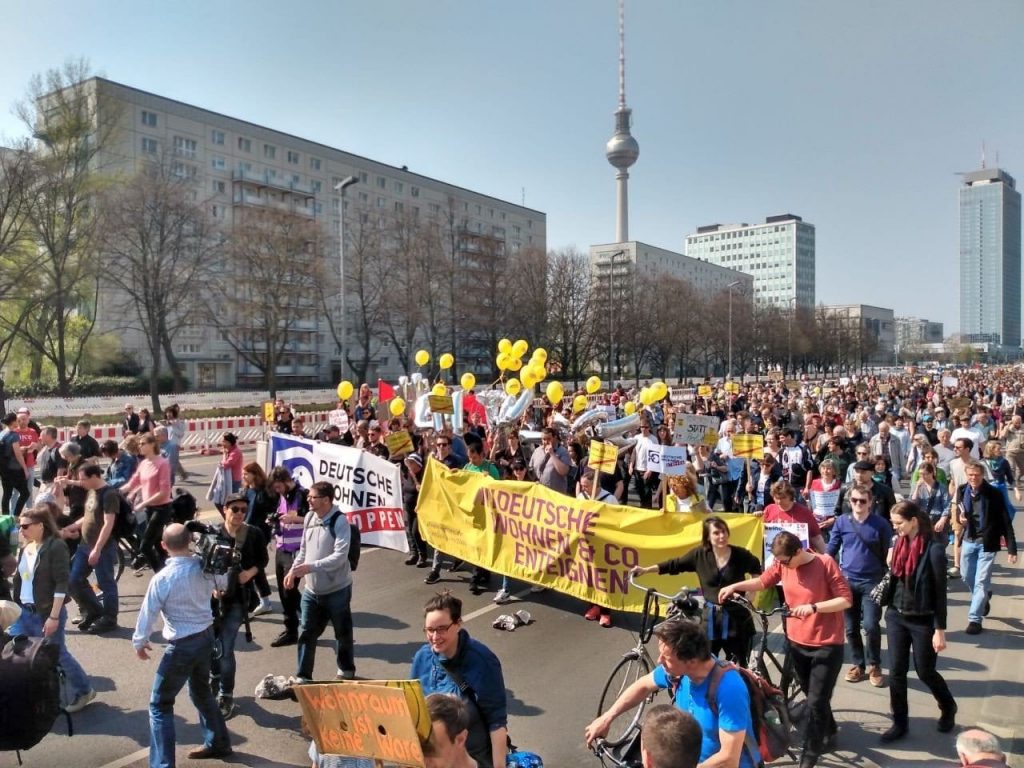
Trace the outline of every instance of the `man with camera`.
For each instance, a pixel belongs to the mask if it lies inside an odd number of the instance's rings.
[[[337,676],[342,679],[353,679],[355,675],[352,616],[351,612],[352,576],[348,556],[351,540],[350,526],[346,515],[334,506],[334,485],[323,481],[313,484],[307,497],[312,512],[305,517],[300,548],[284,581],[286,589],[293,589],[304,576],[305,586],[302,594],[298,644],[297,677],[304,681],[312,681],[317,640],[330,622],[333,626],[336,642]]]
[[[214,577],[204,573],[203,564],[189,549],[191,535],[183,525],[174,523],[164,528],[161,542],[169,557],[165,566],[154,575],[147,589],[139,614],[132,642],[139,660],[149,660],[152,649],[149,639],[159,615],[164,621],[162,633],[168,644],[159,665],[153,686],[149,705],[150,733],[150,768],[172,768],[176,765],[175,746],[174,702],[182,687],[188,682],[190,697],[197,709],[204,740],[203,746],[191,751],[188,756],[192,760],[222,758],[233,754],[227,728],[210,686],[210,670],[214,647],[213,620],[210,609],[210,596],[215,587]]]
[[[220,655],[214,658],[211,668],[211,685],[223,717],[228,720],[234,713],[233,695],[236,669],[235,644],[241,624],[246,623],[246,639],[251,642],[252,635],[248,623],[248,616],[253,599],[258,603],[252,580],[261,568],[265,568],[269,561],[265,539],[260,530],[243,522],[248,508],[246,497],[240,493],[226,497],[224,524],[218,529],[209,529],[203,526],[205,535],[214,539],[213,549],[206,547],[215,562],[203,564],[216,574],[226,573],[227,585],[225,589],[215,591],[213,599],[214,625],[216,642],[220,647]],[[221,570],[226,562],[226,571]]]

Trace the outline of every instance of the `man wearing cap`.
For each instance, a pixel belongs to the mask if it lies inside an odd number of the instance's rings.
[[[922,434],[927,438],[930,445],[935,446],[939,441],[937,428],[935,426],[934,417],[929,413],[924,413],[920,423],[917,428],[917,434]]]
[[[135,413],[132,405],[129,403],[124,406],[124,415],[121,424],[124,436],[138,433],[140,425],[139,415]]]
[[[894,492],[889,486],[874,479],[875,466],[873,462],[865,459],[857,461],[853,466],[854,477],[852,481],[844,485],[840,491],[834,516],[848,515],[854,513],[848,498],[850,491],[858,486],[870,488],[871,496],[871,512],[876,514],[890,522],[890,512],[896,501]]]

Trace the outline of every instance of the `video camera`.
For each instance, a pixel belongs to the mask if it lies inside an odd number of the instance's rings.
[[[191,533],[198,534],[196,541],[196,552],[202,562],[203,572],[209,575],[223,576],[229,574],[230,570],[240,568],[241,553],[234,547],[222,541],[217,530],[197,521],[188,521],[185,526]]]

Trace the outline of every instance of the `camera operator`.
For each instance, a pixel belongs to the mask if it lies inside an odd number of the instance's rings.
[[[211,667],[211,687],[218,700],[218,706],[224,718],[229,719],[234,713],[233,695],[236,669],[235,644],[241,624],[246,623],[246,638],[251,642],[251,633],[248,623],[248,615],[251,607],[259,602],[252,581],[261,568],[265,568],[268,562],[266,542],[260,529],[243,522],[248,510],[247,498],[240,493],[226,497],[224,510],[225,516],[224,523],[217,529],[193,523],[187,526],[191,531],[199,530],[207,536],[211,536],[227,555],[218,562],[228,562],[226,589],[214,591],[212,603],[215,637],[220,653],[215,655]],[[216,573],[221,569],[208,562],[203,565]]]
[[[151,743],[149,765],[153,768],[172,768],[175,764],[175,741],[174,702],[182,687],[188,682],[190,697],[197,709],[204,740],[203,746],[189,752],[189,759],[224,758],[232,753],[228,731],[210,686],[210,669],[214,646],[214,637],[209,600],[215,586],[213,577],[203,573],[203,563],[189,551],[190,534],[182,524],[171,524],[163,530],[162,544],[169,557],[165,567],[153,576],[149,584],[139,614],[132,642],[139,660],[149,660],[152,649],[149,639],[160,613],[164,621],[162,633],[169,643],[159,664],[152,690],[149,707]]]

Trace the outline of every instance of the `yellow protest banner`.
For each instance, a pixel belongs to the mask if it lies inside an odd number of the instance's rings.
[[[395,687],[365,683],[335,682],[323,684],[302,684],[293,687],[303,713],[303,721],[311,734],[320,754],[364,757],[419,768],[425,767],[417,726],[426,712],[426,703],[418,681],[403,681],[406,685]],[[413,698],[417,712],[412,711],[407,692],[413,685],[419,692]],[[429,731],[429,714],[426,725]]]
[[[591,440],[588,462],[588,466],[597,471],[610,473],[614,473],[618,455],[618,448],[613,444],[604,442],[597,440]]]
[[[732,437],[733,456],[737,458],[746,458],[761,459],[764,455],[764,439],[762,435],[758,434],[737,434]]]
[[[448,395],[428,395],[428,402],[431,412],[441,414],[453,414],[454,410],[452,397]]]
[[[698,385],[697,392],[698,396],[703,397],[712,397],[712,387],[709,385]]]
[[[266,423],[274,423],[276,420],[275,405],[274,401],[265,401],[262,406],[263,420]]]
[[[741,388],[739,382],[729,381],[725,383],[724,388],[727,393],[738,394]]]
[[[674,514],[572,498],[535,483],[495,481],[479,473],[450,470],[432,459],[426,468],[417,508],[420,529],[428,543],[451,556],[514,578],[549,587],[567,595],[615,610],[642,611],[644,594],[629,585],[629,570],[636,565],[651,565],[682,554],[701,545],[702,515]],[[759,555],[763,549],[763,524],[760,517],[741,514],[723,514],[731,529],[730,543]],[[695,575],[686,576],[644,576],[643,583],[669,595],[684,585],[697,587]]]
[[[391,457],[395,457],[400,456],[413,450],[413,444],[409,433],[403,430],[389,433],[385,438],[385,442]]]

